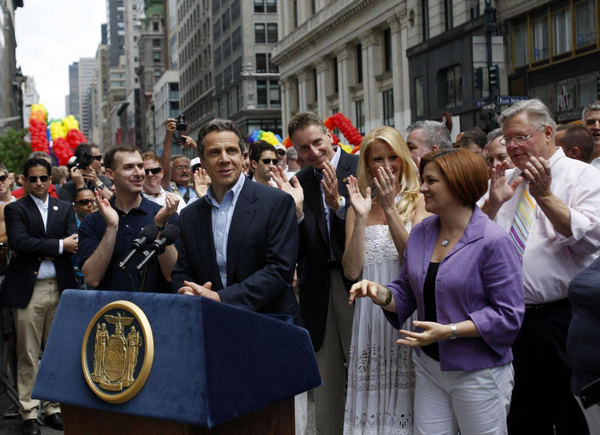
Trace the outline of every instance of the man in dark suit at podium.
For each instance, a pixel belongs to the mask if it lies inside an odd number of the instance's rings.
[[[67,288],[78,288],[71,257],[78,249],[77,232],[74,210],[70,203],[48,196],[51,166],[45,159],[33,158],[26,161],[24,168],[24,186],[27,196],[6,206],[5,218],[8,241],[14,255],[8,267],[0,302],[12,307],[15,321],[17,362],[17,386],[25,434],[40,434],[37,421],[39,401],[31,398],[42,347],[47,338],[59,300],[60,292]],[[56,429],[63,429],[59,403],[43,402],[47,423]]]
[[[242,148],[244,139],[240,130],[231,120],[215,119],[203,126],[199,135],[198,146],[203,166],[211,180],[211,185],[206,195],[183,209],[179,221],[181,232],[178,248],[178,260],[172,272],[174,286],[182,294],[199,295],[256,312],[271,314],[285,314],[293,317],[296,323],[301,323],[299,311],[292,288],[292,283],[298,247],[298,236],[293,197],[276,189],[253,182],[245,177],[242,172],[243,159]]]

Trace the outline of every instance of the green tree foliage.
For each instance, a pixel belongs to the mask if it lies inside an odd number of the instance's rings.
[[[27,132],[25,129],[18,130],[9,127],[4,133],[0,135],[0,163],[4,164],[10,172],[13,172],[17,174],[21,173],[24,164],[28,156],[32,151],[31,144],[23,139]]]

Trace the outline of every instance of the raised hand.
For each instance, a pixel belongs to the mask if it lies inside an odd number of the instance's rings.
[[[395,206],[396,188],[394,181],[394,177],[390,168],[386,167],[379,167],[376,176],[373,180],[377,190],[377,199],[384,210],[396,207]]]
[[[529,185],[529,191],[534,198],[546,196],[550,195],[552,193],[551,188],[552,176],[549,162],[545,158],[531,156],[526,164],[526,167],[523,172],[523,175],[526,181]]]
[[[194,179],[194,189],[198,197],[201,198],[206,195],[211,182],[211,180],[207,173],[203,168],[199,168],[193,173]]]
[[[106,222],[107,226],[118,227],[119,219],[117,212],[113,209],[108,200],[104,198],[100,189],[96,189],[95,193],[96,195],[96,202],[98,207],[98,211]]]
[[[508,166],[508,162],[504,161],[496,165],[491,172],[489,196],[489,200],[494,207],[497,208],[507,201],[513,196],[516,189],[523,180],[523,176],[516,177],[516,179],[509,185],[506,180],[505,172]]]
[[[347,186],[350,201],[353,208],[357,216],[361,218],[366,218],[370,212],[372,203],[371,195],[371,191],[370,187],[367,187],[365,197],[361,194],[356,177],[350,175],[347,180],[348,181]]]
[[[291,195],[295,201],[296,207],[297,219],[303,218],[303,206],[304,196],[303,189],[295,175],[293,176],[290,182],[285,175],[284,168],[277,166],[270,170],[271,177],[279,189]]]
[[[324,166],[322,171],[323,177],[321,183],[323,190],[326,204],[330,207],[336,209],[338,206],[338,200],[339,196],[338,187],[338,182],[336,172],[333,166],[330,161],[327,161]]]

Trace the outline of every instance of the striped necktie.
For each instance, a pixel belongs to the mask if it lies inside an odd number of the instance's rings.
[[[517,206],[510,231],[510,236],[514,243],[520,258],[522,261],[530,228],[533,221],[536,204],[525,186]]]

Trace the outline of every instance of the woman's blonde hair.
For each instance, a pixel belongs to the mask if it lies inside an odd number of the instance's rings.
[[[393,127],[383,126],[374,129],[364,136],[361,144],[357,175],[359,187],[362,194],[365,195],[367,187],[372,184],[372,177],[368,170],[368,160],[370,152],[370,146],[377,141],[387,144],[400,159],[401,163],[401,172],[399,180],[400,186],[399,191],[402,195],[401,199],[395,204],[400,214],[402,221],[406,222],[412,218],[418,201],[419,189],[419,183],[416,169],[411,156],[407,145],[401,133]]]

